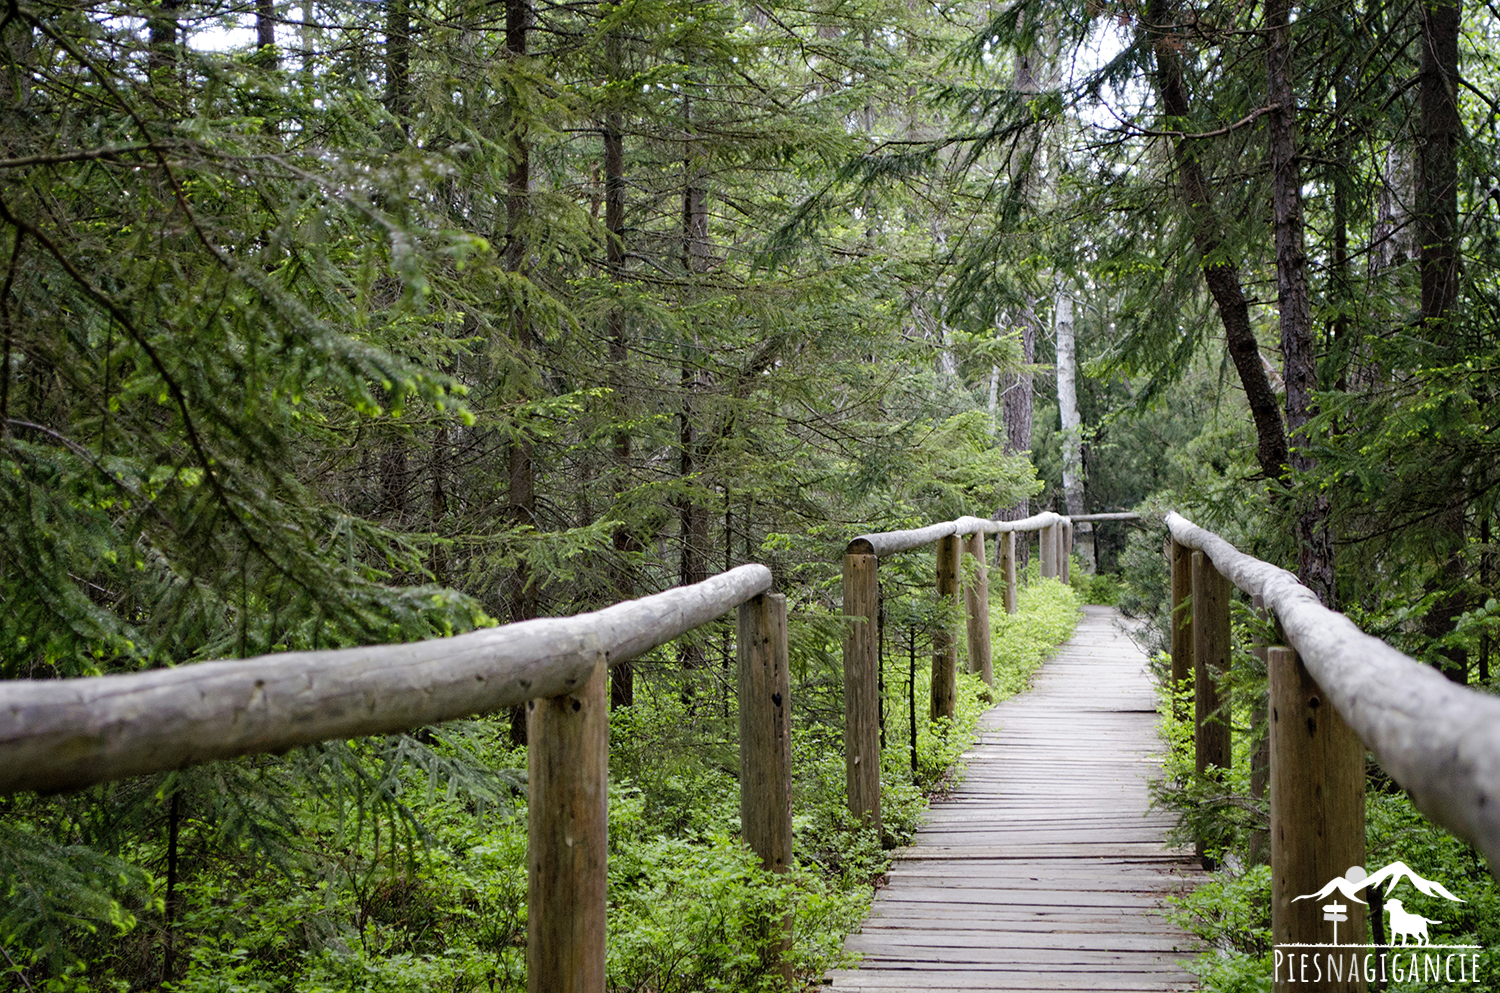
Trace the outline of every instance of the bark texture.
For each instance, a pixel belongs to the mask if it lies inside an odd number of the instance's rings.
[[[1272,109],[1268,115],[1272,173],[1272,203],[1287,430],[1290,440],[1290,467],[1298,474],[1310,472],[1316,464],[1308,449],[1312,441],[1307,426],[1317,413],[1314,395],[1319,387],[1316,344],[1313,333],[1310,295],[1307,281],[1297,128],[1290,31],[1291,0],[1269,0],[1266,6],[1268,99]],[[1298,550],[1298,577],[1329,607],[1335,606],[1334,547],[1329,524],[1329,501],[1326,495],[1301,493],[1294,485],[1296,543]]]
[[[1289,460],[1287,443],[1276,399],[1262,363],[1236,265],[1229,258],[1223,227],[1214,208],[1208,181],[1192,141],[1180,135],[1173,140],[1178,187],[1186,207],[1204,277],[1224,327],[1228,349],[1250,406],[1257,436],[1257,459],[1264,477],[1279,481]],[[1168,129],[1181,130],[1191,111],[1177,36],[1170,29],[1175,10],[1169,0],[1153,0],[1149,8],[1147,30],[1156,64],[1154,80]]]

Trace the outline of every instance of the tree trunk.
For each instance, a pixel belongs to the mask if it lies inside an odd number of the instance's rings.
[[[625,188],[622,125],[620,110],[611,109],[606,112],[603,131],[605,187],[606,269],[611,282],[618,283],[624,279],[624,224]],[[606,319],[612,390],[618,426],[625,423],[623,404],[627,381],[629,352],[625,318],[619,307],[611,307]],[[637,550],[637,543],[627,522],[615,530],[612,541],[620,564],[616,571],[615,594],[627,600],[634,595],[634,575],[627,558]],[[617,498],[627,487],[632,443],[627,427],[617,426],[613,436],[615,471],[614,490]],[[611,706],[629,706],[633,704],[634,682],[633,662],[611,668]],[[612,32],[605,43],[610,79],[616,79],[621,73],[621,42],[617,32]]]
[[[1453,339],[1447,322],[1458,292],[1457,209],[1457,148],[1462,135],[1457,103],[1460,0],[1435,0],[1419,5],[1422,21],[1420,83],[1421,135],[1417,165],[1419,258],[1421,275],[1421,315],[1428,338],[1448,347]]]
[[[524,226],[529,194],[529,146],[524,123],[512,110],[509,118],[510,158],[507,182],[506,233],[503,263],[506,270],[518,274],[525,270],[526,246]],[[536,525],[534,449],[531,438],[518,431],[508,444],[508,519],[512,528]],[[529,0],[506,0],[505,57],[512,61],[525,58],[532,12]],[[528,563],[520,560],[511,577],[510,620],[514,622],[534,618],[538,612],[538,591]],[[532,347],[528,314],[518,302],[511,303],[510,333],[519,357],[524,358]],[[518,705],[509,711],[511,743],[518,746],[528,744],[527,708]]]
[[[1306,425],[1317,413],[1313,397],[1319,386],[1303,234],[1303,218],[1296,124],[1297,104],[1291,81],[1290,0],[1268,0],[1266,7],[1268,104],[1273,108],[1268,116],[1272,174],[1272,200],[1284,382],[1286,390],[1286,426],[1293,448],[1290,454],[1290,467],[1298,474],[1310,472],[1316,463],[1307,451],[1310,441]],[[1325,494],[1296,492],[1296,537],[1299,579],[1317,594],[1324,605],[1335,610],[1334,549],[1328,522],[1329,502]]]
[[[685,99],[683,111],[684,123],[682,220],[682,265],[689,281],[709,267],[707,200],[702,164],[691,119],[692,102]],[[702,387],[702,373],[695,359],[697,344],[685,335],[682,345],[680,380],[681,402],[679,417],[679,478],[685,488],[703,490],[703,481],[694,478],[701,472],[701,444],[697,422],[696,395]],[[684,585],[700,582],[707,576],[708,544],[708,509],[685,490],[679,499],[680,559],[680,582]],[[700,668],[707,662],[703,645],[684,640],[679,643],[679,664],[686,668]]]
[[[177,24],[178,13],[182,5],[181,0],[162,0],[147,19],[148,45],[147,67],[149,76],[168,75],[175,71],[178,61],[177,43],[178,39]]]
[[[1272,481],[1281,479],[1288,461],[1288,448],[1277,403],[1266,374],[1250,321],[1236,266],[1226,259],[1223,228],[1214,210],[1208,184],[1192,140],[1180,137],[1173,139],[1179,189],[1185,203],[1204,277],[1224,327],[1229,351],[1247,397],[1257,434],[1257,457],[1263,476]],[[1154,81],[1168,128],[1183,128],[1190,109],[1182,63],[1169,20],[1175,12],[1169,0],[1151,0],[1146,28],[1156,62]]]
[[[1062,437],[1062,476],[1064,500],[1067,515],[1077,516],[1085,513],[1081,423],[1076,399],[1076,340],[1074,330],[1074,301],[1065,288],[1059,288],[1054,305],[1056,340],[1056,377]],[[1085,571],[1094,572],[1096,568],[1091,522],[1079,522],[1076,527],[1075,546]]]
[[[1005,453],[1030,458],[1032,443],[1033,409],[1033,387],[1031,367],[1035,361],[1036,335],[1036,320],[1033,308],[1028,304],[1021,322],[1022,368],[1013,373],[1005,373],[1000,377],[999,388],[1004,436],[1003,445]],[[998,508],[996,516],[1002,520],[1020,520],[1030,515],[1030,500],[1024,498],[1014,506]],[[1022,551],[1023,565],[1026,553]]]
[[[410,0],[387,0],[386,19],[385,105],[390,114],[397,119],[397,133],[404,136],[405,130],[404,120],[410,113],[409,91],[410,87]]]
[[[273,71],[279,67],[279,57],[275,37],[276,14],[273,0],[256,0],[256,18],[257,46],[256,61],[264,70]],[[274,122],[267,121],[268,126],[274,128]]]
[[[1035,312],[1035,300],[1028,297],[1020,315],[1022,366],[1016,373],[1003,375],[998,384],[1005,434],[1003,447],[1006,454],[1024,456],[1030,460],[1032,446],[1034,393],[1031,367],[1035,362],[1035,356],[1038,322]],[[1034,95],[1040,90],[1034,53],[1017,51],[1013,65],[1012,91]],[[1002,520],[1018,520],[1030,515],[1030,499],[1023,499],[1013,506],[998,508],[995,516]],[[1010,168],[1010,181],[1013,185],[1023,182],[1025,178],[1018,164],[1012,161]],[[1029,555],[1029,546],[1023,543],[1020,552],[1023,567]]]
[[[1421,290],[1421,332],[1441,364],[1456,361],[1463,357],[1450,319],[1458,293],[1457,170],[1456,152],[1462,134],[1457,105],[1458,47],[1461,8],[1458,0],[1434,0],[1419,6],[1422,26],[1419,83],[1420,120],[1416,177],[1416,213]],[[1434,583],[1443,591],[1423,622],[1424,635],[1437,640],[1455,630],[1455,618],[1469,606],[1464,590],[1465,498],[1460,488],[1434,518],[1433,541],[1440,572]],[[1443,650],[1445,675],[1458,682],[1467,682],[1467,650],[1457,646]]]

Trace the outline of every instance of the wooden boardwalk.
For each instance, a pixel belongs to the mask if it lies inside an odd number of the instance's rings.
[[[1147,779],[1158,772],[1162,747],[1156,732],[1155,696],[1144,655],[1119,628],[1116,611],[1090,606],[1075,634],[1039,672],[1032,690],[992,708],[982,717],[980,741],[967,755],[967,776],[950,798],[933,806],[912,846],[901,852],[860,933],[850,936],[846,947],[863,955],[858,968],[831,973],[835,990],[1169,991],[1193,988],[1196,982],[1177,962],[1194,951],[1193,940],[1157,913],[1166,895],[1190,888],[1200,873],[1190,851],[1166,847],[1169,816],[1149,810]]]

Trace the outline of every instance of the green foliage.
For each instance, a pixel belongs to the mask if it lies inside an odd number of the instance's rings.
[[[1236,603],[1233,619],[1234,648],[1230,673],[1220,685],[1227,698],[1234,745],[1231,769],[1194,775],[1192,693],[1190,685],[1173,694],[1165,689],[1160,696],[1161,730],[1169,749],[1161,780],[1152,785],[1154,800],[1180,816],[1173,839],[1187,845],[1200,836],[1220,866],[1192,893],[1174,900],[1170,918],[1203,940],[1210,949],[1188,965],[1206,989],[1221,993],[1246,993],[1271,989],[1271,876],[1269,866],[1252,862],[1252,836],[1270,826],[1266,802],[1249,794],[1251,752],[1266,729],[1252,720],[1254,700],[1265,698],[1265,669],[1247,650],[1248,633],[1258,622]],[[1423,907],[1443,925],[1434,925],[1434,939],[1482,946],[1479,990],[1500,988],[1495,915],[1500,909],[1500,890],[1479,854],[1422,816],[1407,797],[1377,770],[1369,777],[1366,794],[1366,865],[1370,870],[1400,859],[1429,875],[1437,875],[1465,903]],[[1441,989],[1405,981],[1388,985],[1391,990]],[[1165,670],[1168,662],[1157,658],[1156,669]],[[1421,903],[1422,896],[1404,893]]]
[[[1114,574],[1099,572],[1090,573],[1085,571],[1077,558],[1070,559],[1069,584],[1078,596],[1081,603],[1105,606],[1118,606],[1124,593],[1124,584],[1120,577]]]

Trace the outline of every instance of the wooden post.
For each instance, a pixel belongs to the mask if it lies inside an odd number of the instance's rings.
[[[966,570],[964,587],[966,614],[966,630],[970,672],[977,672],[988,686],[994,686],[989,605],[989,588],[985,548],[986,543],[983,532],[974,532],[964,538],[964,550],[974,564],[972,572]]]
[[[1271,858],[1273,879],[1272,912],[1274,945],[1325,943],[1332,941],[1332,924],[1324,920],[1323,904],[1335,901],[1347,908],[1348,921],[1339,923],[1340,944],[1363,944],[1366,939],[1366,906],[1333,893],[1325,900],[1295,900],[1300,895],[1315,893],[1332,880],[1365,863],[1365,750],[1359,739],[1336,712],[1293,650],[1281,646],[1268,649],[1270,732]],[[1303,974],[1290,975],[1290,961],[1302,951],[1287,949],[1275,976],[1274,991],[1289,993]],[[1318,990],[1364,991],[1363,981],[1330,982],[1325,963],[1325,977]]]
[[[1220,714],[1221,699],[1218,683],[1220,677],[1228,672],[1230,655],[1230,627],[1229,618],[1230,584],[1214,567],[1211,560],[1202,552],[1194,552],[1192,558],[1192,578],[1195,738],[1195,769],[1201,775],[1211,768],[1229,769],[1232,755],[1228,714]],[[1212,869],[1216,862],[1205,855],[1205,842],[1200,837],[1195,848],[1205,868]]]
[[[879,676],[880,666],[878,560],[875,554],[849,553],[844,558],[843,583],[845,616],[853,618],[844,645],[845,730],[846,776],[849,807],[855,818],[880,830]]]
[[[998,534],[998,561],[1004,584],[1004,606],[1007,613],[1012,615],[1017,612],[1016,535],[1012,530]]]
[[[1264,801],[1269,782],[1269,746],[1267,696],[1258,694],[1252,706],[1251,722],[1253,743],[1250,766],[1250,794],[1255,799]],[[1269,836],[1266,831],[1256,830],[1250,834],[1248,855],[1251,864],[1257,865],[1269,863]],[[1257,629],[1252,640],[1251,652],[1264,666],[1267,661],[1267,645],[1261,631]],[[1256,593],[1252,598],[1252,608],[1258,620],[1264,624],[1267,618],[1262,595]]]
[[[790,735],[790,693],[785,596],[777,594],[762,594],[739,606],[737,635],[740,754],[740,811],[742,838],[760,857],[763,870],[780,873],[789,870],[793,855]],[[763,920],[767,935],[779,928],[784,940],[767,945],[767,964],[779,971],[785,988],[790,988],[793,964],[783,956],[791,941],[790,921]]]
[[[930,702],[930,718],[955,717],[956,708],[957,643],[951,624],[951,609],[957,605],[959,560],[959,538],[955,535],[949,535],[936,540],[936,591],[940,617],[932,632],[933,648]]]
[[[1039,530],[1039,548],[1040,578],[1054,578],[1058,575],[1057,562],[1057,543],[1054,525],[1047,525]]]
[[[558,990],[603,993],[605,986],[608,731],[607,666],[602,655],[585,682],[571,693],[528,702],[529,831],[527,976],[529,993],[551,993]]]
[[[1190,688],[1193,677],[1193,632],[1190,602],[1192,590],[1192,550],[1169,537],[1167,541],[1171,573],[1171,613],[1170,617],[1171,637],[1170,643],[1172,688],[1175,694]],[[1184,721],[1187,717],[1185,701],[1178,700],[1177,718]]]
[[[1059,577],[1066,586],[1070,581],[1070,554],[1072,546],[1072,522],[1064,520],[1058,527],[1059,546],[1058,551]]]
[[[737,635],[740,750],[740,803],[742,835],[768,871],[784,872],[792,859],[792,815],[790,737],[790,690],[787,645],[786,599],[782,594],[762,594],[739,606]]]

